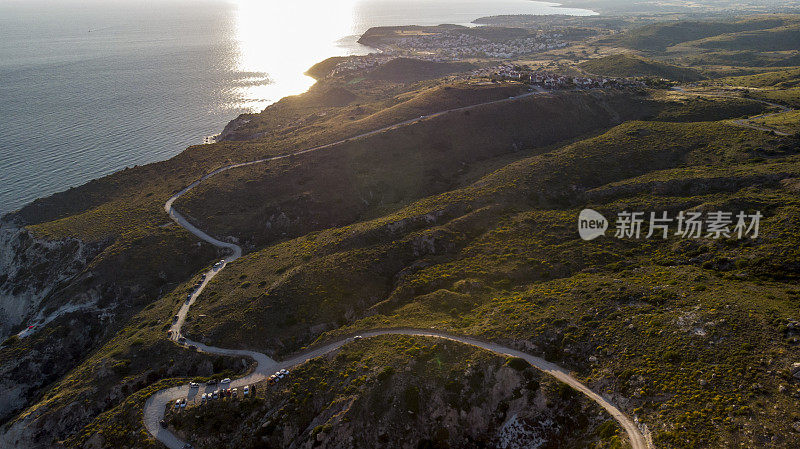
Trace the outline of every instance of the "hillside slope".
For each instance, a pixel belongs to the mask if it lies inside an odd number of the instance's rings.
[[[696,70],[664,63],[649,59],[628,54],[618,54],[590,60],[580,64],[581,68],[593,74],[610,77],[656,77],[685,82],[697,81],[704,77]]]

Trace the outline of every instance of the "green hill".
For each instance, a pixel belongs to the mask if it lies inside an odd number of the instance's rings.
[[[794,51],[800,48],[800,26],[795,24],[790,26],[785,26],[761,30],[745,31],[715,36],[695,41],[687,42],[683,45],[695,46],[705,49],[716,49],[742,51],[746,50],[767,52],[774,51]]]
[[[676,66],[629,54],[618,54],[590,60],[580,64],[580,68],[597,75],[613,77],[637,77],[644,76],[664,78],[684,82],[702,80],[702,75],[696,69]]]
[[[715,82],[735,86],[741,86],[759,88],[769,87],[786,88],[792,88],[800,86],[800,68],[781,70],[766,72],[758,74],[733,77],[728,77],[715,80]]]
[[[461,62],[435,62],[409,58],[397,58],[379,66],[368,74],[368,79],[406,83],[435,78],[450,74],[469,71],[475,68],[472,64]]]
[[[778,27],[787,23],[790,19],[782,17],[770,17],[762,18],[757,17],[743,20],[722,22],[706,21],[683,21],[660,23],[648,25],[625,32],[620,36],[611,40],[617,44],[633,49],[651,51],[664,51],[669,47],[682,43],[720,35],[730,33],[759,30]]]

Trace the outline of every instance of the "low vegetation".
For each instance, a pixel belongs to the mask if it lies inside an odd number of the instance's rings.
[[[305,445],[371,447],[477,447],[496,446],[505,440],[551,448],[622,448],[625,437],[614,421],[600,409],[581,395],[561,386],[528,365],[505,367],[504,359],[456,343],[405,337],[380,337],[349,345],[328,357],[313,360],[294,369],[288,377],[275,386],[256,384],[254,397],[220,400],[179,411],[169,410],[167,418],[171,428],[200,448],[301,447]]]
[[[695,69],[676,66],[629,54],[618,54],[595,59],[591,59],[579,65],[579,67],[593,74],[609,77],[658,77],[683,82],[688,82],[700,80],[704,77]]]

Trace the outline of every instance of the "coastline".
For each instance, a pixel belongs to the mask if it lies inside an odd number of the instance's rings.
[[[67,58],[71,72],[58,71],[67,52],[44,49],[29,60],[38,64],[15,71],[35,70],[49,80],[29,93],[28,76],[8,77],[8,87],[18,93],[8,99],[10,121],[6,146],[16,150],[4,152],[0,158],[18,169],[0,171],[6,183],[0,190],[0,215],[12,213],[38,199],[43,199],[133,166],[166,160],[203,141],[203,137],[219,132],[242,113],[261,111],[249,107],[264,99],[276,104],[287,95],[297,95],[296,86],[313,83],[307,79],[288,87],[296,91],[272,96],[284,88],[265,89],[249,83],[268,70],[277,54],[259,54],[258,33],[253,33],[252,17],[238,17],[235,8],[214,6],[213,12],[203,8],[185,12],[174,7],[159,15],[154,33],[141,33],[139,24],[154,20],[152,14],[143,14],[138,7],[130,13],[124,5],[117,5],[97,17],[87,17],[75,22],[70,37],[76,48],[90,51],[91,60],[79,56]],[[333,27],[343,31],[329,42],[330,29],[307,39],[319,41],[313,46],[302,44],[300,50],[319,47],[313,62],[319,62],[329,56],[356,54],[352,48],[363,32],[373,26],[424,22],[447,23],[471,22],[483,16],[525,10],[550,12],[551,3],[508,2],[488,6],[478,15],[475,5],[431,7],[415,12],[405,11],[389,4],[386,14],[381,13],[383,5],[363,6],[359,16],[341,18],[353,21],[351,25]],[[224,34],[192,36],[202,50],[219,41],[230,47],[229,54],[212,56],[208,51],[199,56],[181,46],[179,38],[169,41],[172,47],[148,47],[160,31],[159,24],[164,21],[180,24],[188,22],[193,32],[211,22],[223,27]],[[109,53],[103,42],[111,37],[118,41],[130,38],[146,46],[134,53]],[[137,77],[137,71],[155,65],[171,68],[158,83],[148,82],[148,77]],[[38,98],[49,99],[47,119],[51,129],[36,129],[29,117],[41,116]],[[98,69],[122,78],[123,84],[107,84],[94,72]],[[38,39],[44,43],[49,38],[61,39],[60,30],[44,28]],[[128,13],[125,27],[112,21],[101,29],[96,24],[116,19],[120,12]],[[255,86],[252,95],[240,96],[238,92]],[[38,29],[19,25],[18,29],[31,34]],[[67,82],[85,78],[92,84]],[[179,28],[168,26],[164,32],[173,33]],[[186,84],[185,79],[199,76],[196,81]],[[198,91],[196,84],[213,90]],[[148,142],[143,150],[137,142]],[[364,52],[373,53],[378,50],[372,47]],[[33,64],[26,59],[17,64]],[[300,30],[312,26],[300,24]],[[302,70],[293,75],[300,79]],[[17,45],[28,45],[21,39]]]

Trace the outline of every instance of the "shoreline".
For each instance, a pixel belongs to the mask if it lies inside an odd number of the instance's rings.
[[[104,177],[115,174],[128,168],[166,161],[180,154],[195,145],[202,144],[205,137],[222,132],[229,124],[243,114],[255,114],[289,96],[307,93],[307,88],[301,92],[283,95],[258,110],[246,107],[247,99],[241,99],[245,107],[238,113],[232,108],[230,116],[219,108],[223,104],[215,101],[211,104],[198,106],[214,109],[214,113],[195,114],[191,121],[197,124],[210,122],[219,124],[210,127],[200,126],[198,131],[184,132],[193,126],[178,125],[166,126],[164,122],[180,117],[188,117],[183,110],[168,113],[172,118],[151,122],[126,119],[139,129],[146,129],[151,136],[160,136],[153,147],[161,150],[138,151],[117,128],[121,127],[118,120],[110,128],[116,140],[113,144],[105,141],[109,139],[102,136],[95,138],[93,128],[88,125],[84,132],[91,139],[81,139],[79,144],[85,157],[82,164],[69,163],[73,168],[65,170],[60,167],[68,163],[62,155],[73,151],[74,143],[67,143],[64,151],[49,149],[54,146],[53,137],[45,134],[38,145],[44,150],[40,156],[27,156],[20,158],[9,156],[10,162],[19,159],[24,164],[39,168],[39,172],[54,173],[49,177],[26,175],[18,177],[9,176],[9,189],[2,194],[8,197],[0,211],[0,217],[16,213],[38,200],[43,200]],[[342,34],[337,40],[339,48],[329,56],[349,56],[354,54],[350,42],[354,45],[367,30],[376,26],[409,26],[391,24],[405,22],[396,17],[396,12],[390,11],[395,14],[379,19],[387,24],[375,24],[365,21],[366,30]],[[476,14],[466,19],[445,20],[455,18],[452,12],[431,11],[431,20],[440,23],[467,23],[481,26],[474,21],[486,17],[495,16],[502,12],[489,9],[482,14]],[[112,157],[95,155],[95,148],[106,147]],[[558,3],[542,2],[533,2],[541,6],[560,7]],[[115,117],[126,117],[143,112],[131,110]],[[379,53],[380,49],[369,46],[365,54]],[[541,8],[541,14],[557,13],[548,8]],[[179,137],[168,131],[161,128],[170,128],[178,133]],[[225,89],[237,89],[236,85],[227,84]],[[187,103],[181,98],[181,104],[193,105],[195,99]],[[53,165],[52,161],[59,161],[64,160],[64,164]],[[93,122],[89,113],[86,117],[88,123]],[[518,9],[510,7],[511,15]],[[30,131],[22,128],[18,131],[22,133]],[[322,58],[314,62],[321,62],[328,58]],[[225,104],[233,104],[223,99]],[[19,149],[27,149],[26,144]],[[314,81],[309,88],[318,83]],[[438,22],[437,17],[444,19]],[[8,142],[13,146],[16,142]],[[216,121],[221,116],[223,120]]]

